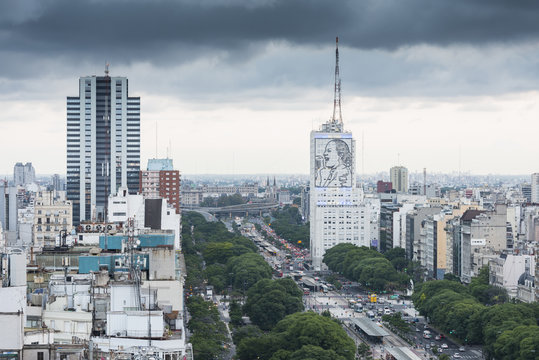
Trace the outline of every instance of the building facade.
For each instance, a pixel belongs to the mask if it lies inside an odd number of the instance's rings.
[[[81,222],[90,220],[103,221],[106,217],[107,197],[115,193],[120,186],[127,187],[130,193],[137,193],[139,186],[140,156],[140,97],[128,97],[128,79],[124,77],[110,77],[107,69],[104,77],[96,76],[80,77],[79,82],[79,96],[67,98],[67,199],[73,203],[73,222],[76,226]]]
[[[356,186],[355,165],[355,142],[351,132],[344,131],[341,112],[340,82],[337,46],[336,53],[335,84],[335,96],[333,116],[317,131],[312,131],[310,137],[310,250],[313,268],[320,271],[322,264],[322,259],[325,251],[340,243],[351,243],[360,246],[360,206],[362,202],[362,191]]]
[[[404,193],[408,192],[408,169],[402,166],[395,166],[390,169],[390,180],[392,184],[392,188],[399,193]]]
[[[533,173],[531,176],[531,202],[537,204],[539,204],[539,173]]]
[[[377,183],[377,193],[382,193],[391,192],[393,188],[392,189],[392,184],[391,182],[387,182],[380,180]]]
[[[35,170],[30,161],[23,165],[23,164],[19,162],[14,165],[14,185],[16,186],[20,185],[21,186],[35,182]]]
[[[17,188],[14,186],[7,186],[2,182],[0,182],[0,220],[7,244],[14,244],[18,237],[18,215],[19,205],[17,199]]]
[[[53,248],[58,245],[56,241],[57,237],[61,237],[61,232],[70,233],[73,227],[72,218],[72,206],[71,201],[63,201],[54,199],[54,191],[49,192],[43,192],[39,193],[35,201],[34,210],[33,241],[34,251],[39,252],[45,247]]]
[[[176,209],[176,213],[180,214],[181,179],[179,171],[173,169],[172,159],[149,159],[147,170],[140,171],[139,186],[139,190],[145,199],[153,199],[164,198],[168,200],[168,203]]]

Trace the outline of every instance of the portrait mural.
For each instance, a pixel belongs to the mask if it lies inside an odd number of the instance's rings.
[[[351,139],[316,138],[315,141],[315,166],[316,170],[315,175],[315,183],[316,187],[352,187],[353,170],[352,141]]]

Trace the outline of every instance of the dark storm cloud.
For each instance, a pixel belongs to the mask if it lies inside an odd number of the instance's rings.
[[[88,59],[106,52],[117,61],[139,60],[164,61],[159,58],[170,51],[193,52],[193,56],[212,49],[231,50],[244,47],[249,44],[271,40],[284,40],[294,44],[314,46],[325,45],[331,42],[334,35],[342,35],[347,46],[366,49],[378,48],[391,50],[404,46],[426,43],[436,45],[459,43],[476,44],[534,39],[539,33],[539,1],[467,0],[436,1],[428,0],[402,0],[326,1],[308,0],[223,1],[103,1],[43,0],[27,2],[6,1],[0,4],[0,46],[3,51],[30,53],[39,52],[40,56],[66,54]]]

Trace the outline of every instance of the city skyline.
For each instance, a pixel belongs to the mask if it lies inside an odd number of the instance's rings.
[[[309,133],[332,116],[333,50],[335,35],[340,37],[344,129],[354,132],[357,142],[356,173],[372,174],[402,164],[412,173],[427,168],[429,172],[488,174],[530,174],[537,171],[531,160],[539,156],[539,150],[534,146],[539,110],[539,73],[537,67],[539,25],[535,21],[539,6],[531,2],[520,3],[461,1],[424,7],[426,1],[388,2],[375,7],[373,1],[343,2],[337,6],[315,1],[262,1],[256,4],[238,0],[229,2],[215,1],[200,5],[193,1],[151,3],[142,1],[131,4],[127,12],[122,2],[6,2],[0,5],[0,23],[2,27],[0,85],[1,102],[0,131],[5,135],[0,173],[11,174],[15,162],[32,162],[38,173],[65,173],[65,96],[77,93],[76,78],[93,74],[101,76],[108,61],[112,76],[127,76],[133,83],[132,95],[145,98],[141,111],[141,161],[169,155],[183,174],[309,173]],[[91,31],[84,30],[92,16],[100,26]],[[127,30],[114,33],[116,26]],[[148,22],[144,30],[137,24]]]

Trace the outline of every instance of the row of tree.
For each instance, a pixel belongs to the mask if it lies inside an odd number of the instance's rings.
[[[298,208],[294,206],[285,205],[287,206],[272,212],[272,217],[274,218],[271,222],[271,226],[277,235],[295,245],[304,248],[309,248],[310,231],[310,227],[309,223],[304,223]]]
[[[221,292],[230,284],[235,290],[244,292],[261,279],[271,278],[272,269],[256,251],[256,247],[251,240],[228,231],[225,225],[220,222],[207,222],[201,214],[190,212],[182,215],[182,247],[187,270],[186,287],[194,292],[197,287],[202,291],[207,284],[213,285],[215,292]],[[204,301],[200,296],[190,296],[187,301],[187,306],[191,317],[188,326],[192,333],[190,340],[193,346],[193,350],[197,359],[218,359],[223,352],[226,339],[226,329],[224,324],[219,321],[218,311],[213,303]],[[235,303],[234,308],[235,323],[241,323],[242,311],[237,309],[239,305]]]
[[[535,350],[539,351],[539,304],[509,303],[504,303],[507,299],[507,294],[502,290],[494,290],[488,283],[488,269],[483,269],[478,277],[473,279],[470,285],[466,286],[457,281],[443,280],[425,282],[417,286],[412,297],[416,308],[440,329],[468,344],[482,344],[488,359],[536,359]],[[487,294],[493,294],[492,298],[487,298]]]
[[[215,291],[221,293],[228,285],[243,293],[258,281],[264,278],[271,278],[272,269],[257,252],[257,248],[251,240],[230,232],[222,222],[207,222],[201,214],[190,212],[182,215],[182,245],[187,268],[186,286],[190,288],[201,287],[206,283],[213,286]]]
[[[190,341],[193,347],[194,354],[194,358],[199,359],[215,359],[225,352],[225,345],[228,338],[225,324],[220,320],[218,310],[212,302],[205,301],[201,296],[194,296],[187,299],[186,304],[190,315],[190,319],[187,325],[192,334]]]
[[[354,358],[355,349],[354,344],[336,320],[309,312],[303,313],[302,291],[291,278],[271,280],[272,269],[256,251],[256,247],[250,240],[229,232],[222,223],[208,223],[200,214],[188,213],[183,216],[183,234],[184,254],[187,266],[187,280],[194,284],[198,282],[202,285],[207,283],[214,285],[214,289],[224,288],[228,284],[248,296],[243,307],[237,302],[231,301],[229,311],[231,323],[234,327],[233,341],[239,346],[237,354],[240,360],[255,359],[282,360],[316,359],[321,360],[350,360]],[[191,339],[196,359],[219,358],[223,350],[224,338],[216,307],[199,297],[192,297],[186,302],[192,318],[187,326],[193,333]],[[244,313],[249,317],[253,325],[242,326]]]
[[[395,257],[391,261],[386,257],[377,251],[367,247],[360,247],[347,243],[341,243],[326,251],[323,260],[331,271],[342,274],[347,278],[351,280],[356,281],[365,287],[375,291],[381,291],[406,287],[409,281],[409,275],[397,271],[393,263],[397,263],[397,259],[405,258],[403,253],[402,256],[391,255]]]
[[[240,360],[260,359],[265,360],[302,360],[306,359],[321,360],[353,360],[355,355],[355,344],[336,320],[310,312],[297,312],[283,319],[267,333],[260,333],[253,329],[248,329],[253,336],[241,336],[237,353]]]

